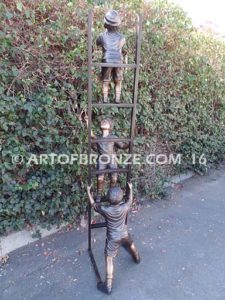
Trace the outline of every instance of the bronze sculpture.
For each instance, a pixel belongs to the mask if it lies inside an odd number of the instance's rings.
[[[88,197],[91,205],[95,211],[99,213],[105,218],[107,230],[106,236],[105,251],[105,263],[106,275],[105,282],[99,282],[97,285],[98,289],[107,294],[110,294],[112,290],[113,274],[114,268],[113,261],[117,254],[120,246],[123,246],[131,255],[135,263],[140,263],[140,256],[132,239],[128,232],[128,229],[126,221],[129,210],[132,204],[133,197],[132,184],[128,183],[129,190],[130,190],[128,199],[126,202],[122,202],[123,196],[123,190],[119,187],[111,187],[108,192],[108,200],[111,205],[107,206],[95,203],[94,199],[91,193],[91,186],[87,186]]]
[[[88,19],[88,122],[88,189],[88,196],[89,200],[88,213],[88,250],[90,258],[96,277],[98,289],[105,293],[111,293],[113,277],[113,259],[116,255],[120,246],[124,246],[130,253],[136,263],[140,263],[140,257],[134,244],[127,231],[127,226],[128,210],[132,202],[132,190],[126,203],[121,203],[123,196],[122,190],[117,185],[117,173],[122,173],[127,174],[127,180],[129,183],[131,176],[131,168],[130,164],[127,168],[117,168],[117,160],[114,161],[116,149],[119,148],[125,149],[129,147],[129,154],[133,155],[133,142],[135,131],[135,125],[136,107],[138,95],[138,85],[140,65],[141,40],[142,30],[142,16],[138,15],[136,21],[136,37],[135,64],[122,63],[123,55],[127,53],[124,49],[125,39],[122,34],[118,32],[118,28],[121,22],[118,12],[112,10],[105,14],[104,25],[107,31],[102,33],[97,40],[97,45],[101,47],[103,51],[102,63],[93,63],[92,58],[93,58],[92,51],[93,12],[89,10]],[[102,136],[95,136],[91,129],[92,125],[93,107],[105,108],[112,107],[131,108],[131,112],[129,144],[127,145],[128,139],[122,138],[118,139],[116,136],[111,134],[113,123],[111,119],[105,119],[101,121]],[[92,229],[98,228],[107,227],[107,236],[105,248],[106,272],[106,281],[103,283],[92,249]],[[132,103],[120,103],[122,82],[123,78],[123,68],[134,68],[134,82]],[[93,67],[98,67],[102,66],[102,79],[103,103],[95,103],[93,95],[93,84],[92,77]],[[112,175],[108,195],[109,206],[99,205],[101,200],[107,200],[107,198],[101,199],[101,195],[104,183],[104,175],[108,173]],[[116,95],[114,103],[109,103],[108,96],[111,76],[115,84]],[[91,157],[92,149],[95,147],[99,155],[97,166],[97,171],[92,168]],[[98,176],[97,185],[97,197],[95,201],[91,194],[91,186],[92,178],[97,175]],[[92,208],[104,216],[106,222],[92,222]],[[105,154],[110,159],[105,162],[100,157]],[[133,188],[128,183],[127,192]]]
[[[127,149],[130,145],[122,142],[112,141],[107,141],[107,139],[113,138],[117,138],[117,136],[112,134],[111,133],[111,132],[113,128],[113,120],[109,118],[104,118],[100,123],[100,127],[102,131],[102,135],[101,138],[106,139],[106,141],[100,142],[96,142],[97,147],[97,151],[99,155],[98,161],[97,164],[97,169],[100,170],[104,170],[108,168],[111,169],[117,169],[117,163],[115,155],[117,149]],[[101,201],[101,196],[104,186],[104,178],[105,178],[104,174],[102,174],[97,176],[97,196],[96,201],[99,202]],[[116,186],[118,178],[118,174],[116,173],[111,173],[110,178],[110,185],[111,187]],[[91,137],[96,140],[97,136],[91,131]]]
[[[124,48],[125,42],[125,38],[118,30],[121,23],[120,17],[117,11],[111,10],[106,13],[104,20],[104,26],[107,30],[98,37],[96,42],[97,46],[102,47],[103,52],[102,63],[117,63],[119,64],[123,62],[123,53],[126,57],[126,52]],[[115,85],[115,102],[118,103],[120,102],[122,84],[123,76],[123,69],[120,67],[102,67],[101,78],[102,82],[103,102],[108,103],[109,84],[110,86],[111,76]]]

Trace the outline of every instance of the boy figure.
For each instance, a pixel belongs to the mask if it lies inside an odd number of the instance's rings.
[[[104,26],[107,30],[98,37],[96,42],[97,46],[102,47],[103,53],[102,62],[105,63],[118,63],[118,64],[123,62],[123,58],[122,51],[126,56],[126,50],[122,49],[125,44],[125,39],[123,35],[118,32],[119,26],[121,22],[118,12],[114,10],[110,10],[110,11],[106,13],[104,20]],[[123,76],[123,69],[119,67],[102,67],[102,71],[101,78],[102,82],[103,102],[106,103],[108,102],[108,97],[109,87],[111,75],[115,84],[115,94],[116,92],[115,102],[118,103],[120,102],[121,91]]]
[[[129,210],[132,204],[133,197],[132,184],[128,182],[128,186],[130,190],[129,197],[128,201],[122,203],[123,195],[123,190],[119,187],[111,187],[108,192],[108,198],[110,205],[106,206],[99,204],[95,203],[91,193],[91,186],[88,186],[87,189],[89,200],[92,207],[100,214],[105,218],[107,230],[106,236],[105,251],[105,261],[106,275],[105,282],[101,282],[97,284],[97,288],[106,294],[110,294],[112,290],[113,272],[114,267],[113,264],[113,260],[117,254],[120,246],[123,246],[131,255],[135,263],[140,263],[140,256],[137,250],[133,241],[128,232],[128,229],[126,221]]]
[[[116,149],[127,149],[130,145],[122,142],[108,142],[107,139],[110,138],[117,138],[116,135],[111,134],[111,132],[113,128],[113,120],[109,118],[105,118],[107,119],[103,119],[100,123],[100,127],[102,131],[102,136],[100,137],[107,140],[105,141],[96,143],[97,145],[97,150],[99,154],[99,157],[97,165],[97,169],[100,170],[106,170],[107,168],[112,169],[117,169],[116,154]],[[96,202],[100,202],[101,200],[101,194],[103,190],[104,186],[104,174],[100,174],[102,175],[98,175],[97,182],[97,195]],[[110,179],[110,183],[111,187],[116,186],[118,178],[118,174],[116,173],[111,173]],[[91,137],[96,140],[97,136],[92,132],[91,131]]]

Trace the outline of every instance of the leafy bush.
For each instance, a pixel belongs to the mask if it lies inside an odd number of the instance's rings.
[[[84,119],[87,109],[87,12],[90,5],[94,9],[95,19],[93,34],[95,38],[102,29],[103,14],[108,8],[104,1],[48,1],[7,0],[0,4],[0,43],[0,93],[1,115],[0,119],[1,145],[1,169],[0,232],[21,228],[26,224],[51,224],[66,221],[71,222],[86,209],[85,187],[87,175],[87,167],[76,164],[38,164],[12,163],[12,157],[17,154],[27,158],[32,154],[53,153],[58,154],[87,153],[87,133]],[[133,174],[139,190],[148,193],[162,193],[161,184],[165,175],[189,168],[203,172],[208,168],[198,162],[203,153],[209,164],[221,161],[224,156],[224,131],[225,109],[224,91],[225,65],[225,41],[215,39],[212,35],[200,33],[193,28],[191,22],[180,8],[165,1],[155,1],[148,3],[132,0],[114,2],[124,21],[122,27],[127,39],[129,62],[133,62],[135,39],[135,12],[142,11],[144,16],[140,79],[135,147],[135,151],[143,156],[150,153],[182,153],[182,164],[174,167],[141,165],[135,168]],[[94,126],[97,132],[97,121],[100,116],[110,114],[117,117],[116,129],[122,136],[128,133],[129,125],[129,111],[118,109],[110,110],[96,109],[93,114]],[[131,72],[127,70],[123,86],[123,101],[131,101],[133,76]],[[100,86],[96,70],[93,83],[95,99],[100,99]],[[99,59],[100,53],[94,48],[95,59]],[[196,164],[193,164],[192,154],[196,156]],[[152,188],[160,182],[160,188]]]

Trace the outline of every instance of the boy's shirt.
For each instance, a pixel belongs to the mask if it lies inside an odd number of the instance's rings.
[[[127,202],[117,205],[103,206],[105,205],[97,204],[95,202],[94,207],[95,211],[101,214],[105,219],[107,227],[107,239],[110,240],[117,241],[128,236],[128,229],[126,223],[127,215],[132,203],[132,199],[129,195],[129,199]]]
[[[97,46],[101,46],[103,50],[103,56],[102,61],[108,63],[122,63],[122,58],[123,60],[122,53],[122,47],[123,47],[125,43],[125,39],[123,35],[117,31],[109,31],[107,30],[99,36],[96,42]]]
[[[105,136],[106,142],[100,142],[96,143],[97,145],[98,152],[100,155],[104,155],[105,154],[110,155],[115,153],[115,147],[119,148],[123,148],[124,147],[124,143],[122,142],[108,142],[107,139],[112,138],[117,138],[117,136],[112,134],[109,134],[106,138]],[[103,138],[102,136],[101,138]]]

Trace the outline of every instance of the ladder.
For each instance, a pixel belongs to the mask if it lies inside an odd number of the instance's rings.
[[[142,15],[137,15],[136,26],[136,39],[135,64],[128,64],[102,63],[92,62],[92,32],[93,16],[93,12],[90,10],[88,14],[88,184],[90,185],[93,177],[97,175],[103,174],[116,173],[122,173],[127,174],[127,182],[129,182],[131,178],[131,164],[128,164],[128,167],[124,168],[111,169],[101,170],[93,170],[90,162],[90,158],[92,146],[93,143],[104,141],[100,138],[91,139],[92,115],[92,111],[93,107],[106,108],[114,107],[123,108],[131,108],[131,115],[130,138],[108,138],[107,141],[111,142],[115,141],[120,142],[124,142],[129,143],[129,154],[133,155],[133,143],[135,132],[136,107],[137,103],[140,60],[141,43],[142,27]],[[134,69],[134,79],[133,98],[132,103],[101,103],[93,102],[92,93],[92,67],[118,67],[129,68]],[[88,210],[88,250],[91,262],[93,266],[95,273],[97,282],[102,282],[101,278],[96,261],[93,254],[92,247],[92,229],[104,227],[107,225],[103,222],[92,224],[92,220],[91,218],[92,212],[92,208],[89,203]]]

